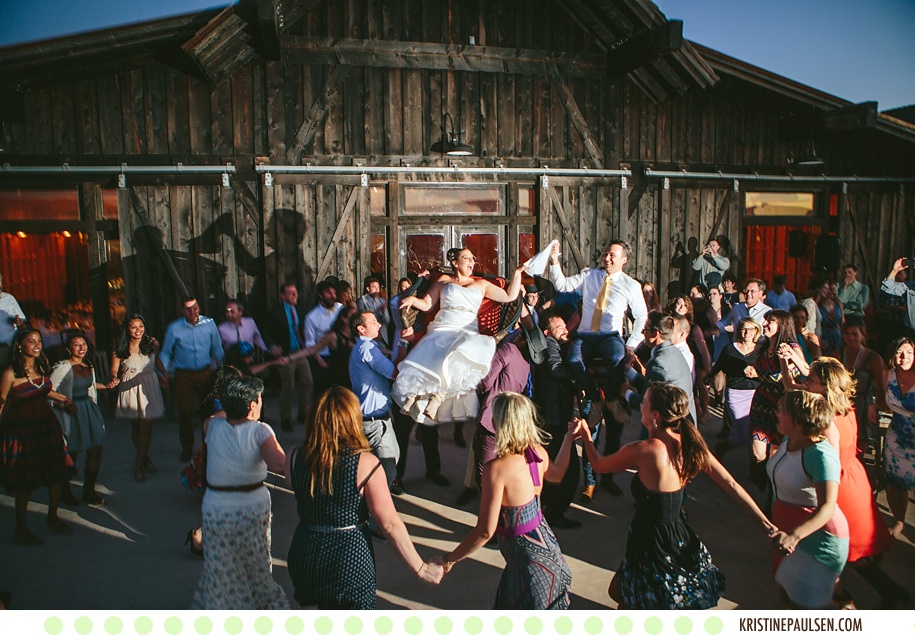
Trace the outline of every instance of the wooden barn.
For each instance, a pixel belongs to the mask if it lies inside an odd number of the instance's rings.
[[[567,273],[592,264],[609,238],[623,237],[634,246],[629,272],[671,294],[691,283],[690,261],[710,236],[728,237],[733,270],[740,276],[787,274],[789,288],[803,290],[812,274],[854,261],[874,287],[899,255],[911,255],[915,228],[915,125],[878,112],[876,103],[853,104],[683,39],[681,22],[666,18],[649,0],[244,0],[228,8],[0,49],[0,269],[8,289],[51,329],[79,323],[94,326],[102,349],[125,310],[142,312],[159,336],[183,289],[195,292],[206,313],[219,317],[226,298],[242,297],[256,317],[274,302],[280,284],[293,280],[306,292],[329,274],[360,287],[364,276],[377,272],[388,282],[442,261],[449,246],[471,246],[487,272],[505,274],[553,238],[560,239]]]

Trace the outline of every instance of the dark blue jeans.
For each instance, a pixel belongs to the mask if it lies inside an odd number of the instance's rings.
[[[621,364],[626,354],[624,342],[618,332],[610,333],[586,334],[578,334],[571,343],[567,355],[569,368],[575,381],[584,391],[587,399],[594,401],[601,398],[600,390],[597,382],[587,369],[588,365],[595,357],[599,357],[606,363],[608,370],[607,388],[609,394],[615,394],[619,389],[622,379]]]

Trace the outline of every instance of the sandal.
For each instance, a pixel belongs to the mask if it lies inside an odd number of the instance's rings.
[[[134,477],[135,481],[139,482],[143,482],[147,480],[143,467],[139,467],[135,466],[133,469]]]

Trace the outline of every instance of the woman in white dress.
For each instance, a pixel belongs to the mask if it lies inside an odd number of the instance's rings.
[[[157,358],[157,345],[155,340],[147,334],[143,317],[138,314],[131,314],[121,331],[111,362],[111,386],[118,386],[119,391],[116,416],[130,419],[132,440],[136,450],[135,460],[133,469],[135,480],[141,482],[146,480],[146,474],[157,470],[148,455],[152,433],[152,421],[164,415],[164,405],[159,385],[167,386],[167,377],[163,374],[157,378],[157,365],[161,368]]]
[[[454,269],[453,275],[445,275],[433,284],[424,298],[409,296],[401,300],[401,309],[416,308],[426,312],[440,302],[441,307],[434,320],[428,327],[427,332],[399,365],[399,372],[392,389],[392,399],[419,424],[435,424],[475,419],[480,409],[475,387],[489,370],[496,346],[494,337],[479,334],[477,313],[484,298],[503,304],[513,301],[520,295],[522,266],[516,268],[508,288],[504,290],[483,279],[474,279],[472,275],[476,259],[469,249],[463,248],[451,262]]]

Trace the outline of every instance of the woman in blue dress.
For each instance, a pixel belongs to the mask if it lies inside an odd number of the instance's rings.
[[[443,557],[445,572],[449,572],[456,563],[470,556],[488,542],[495,533],[506,565],[497,589],[494,609],[521,609],[525,610],[568,609],[571,572],[562,554],[555,536],[543,516],[540,508],[541,480],[560,483],[569,463],[571,447],[578,432],[589,427],[571,423],[555,462],[551,463],[544,447],[546,434],[540,430],[536,407],[528,397],[512,392],[501,392],[493,403],[493,422],[496,433],[496,458],[483,467],[482,494],[478,519],[474,528],[458,546]]]
[[[362,428],[362,415],[358,399],[351,391],[335,385],[318,398],[311,411],[306,439],[302,446],[291,450],[286,459],[286,482],[295,493],[299,521],[288,554],[288,566],[294,588],[294,598],[301,606],[315,606],[325,609],[374,609],[376,602],[375,562],[371,536],[368,529],[369,517],[379,526],[402,560],[419,579],[431,584],[439,583],[443,575],[441,564],[422,562],[394,505],[384,473],[377,473],[381,463],[371,452]]]
[[[886,435],[884,447],[887,501],[894,518],[894,523],[890,529],[891,536],[898,537],[904,528],[909,493],[915,486],[915,365],[915,342],[906,337],[896,339],[888,353],[891,355],[886,387],[886,401],[894,415]]]

